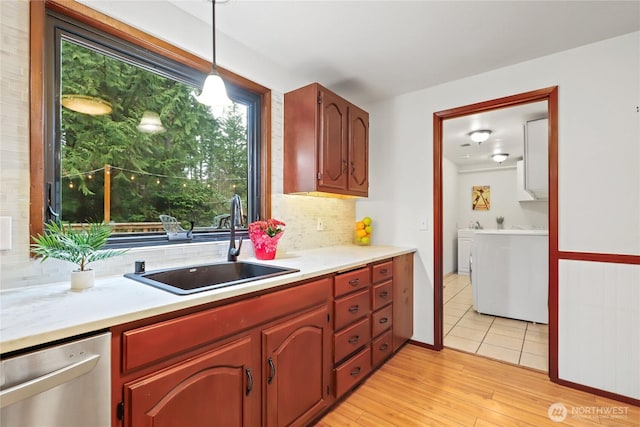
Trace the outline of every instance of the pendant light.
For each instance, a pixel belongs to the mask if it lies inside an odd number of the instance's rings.
[[[151,111],[145,111],[137,128],[140,132],[153,134],[165,132],[166,130],[162,124],[160,119],[159,114]]]
[[[110,103],[100,98],[75,94],[67,94],[61,96],[61,105],[70,110],[84,114],[91,115],[105,115],[112,112],[112,107]]]
[[[233,105],[227,94],[224,82],[218,73],[216,67],[216,50],[215,27],[215,0],[211,0],[212,4],[212,34],[213,48],[212,69],[205,81],[203,87],[201,94],[195,96],[197,101],[205,105],[212,107],[223,107]]]
[[[501,163],[506,160],[509,156],[509,154],[507,153],[496,153],[491,156],[494,161],[500,163]]]

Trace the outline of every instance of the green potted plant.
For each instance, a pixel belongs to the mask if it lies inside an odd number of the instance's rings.
[[[72,262],[78,266],[77,270],[71,272],[71,289],[78,291],[93,287],[95,279],[94,270],[86,267],[91,262],[105,259],[123,254],[127,250],[103,250],[111,231],[109,226],[103,223],[92,223],[80,229],[73,229],[70,225],[66,226],[57,222],[45,223],[45,231],[43,235],[32,236],[33,243],[31,247],[34,254],[42,256],[41,261],[51,258]]]

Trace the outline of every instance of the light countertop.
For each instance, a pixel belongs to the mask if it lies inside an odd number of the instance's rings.
[[[290,252],[272,261],[264,261],[242,256],[241,261],[255,262],[299,269],[298,272],[209,291],[180,296],[119,276],[96,279],[95,287],[82,292],[72,292],[66,282],[8,290],[0,292],[0,353],[5,353],[111,327],[120,324],[257,291],[273,288],[290,283],[340,271],[348,270],[362,265],[415,251],[415,249],[387,246],[359,246],[351,245]]]

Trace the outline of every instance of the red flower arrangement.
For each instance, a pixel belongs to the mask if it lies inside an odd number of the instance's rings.
[[[279,240],[282,236],[285,230],[286,223],[272,218],[267,220],[256,221],[249,224],[248,229],[249,236],[253,244],[256,258],[266,260],[274,259],[276,254],[277,244]]]

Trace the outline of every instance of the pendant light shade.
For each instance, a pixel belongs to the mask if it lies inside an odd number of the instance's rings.
[[[100,98],[82,95],[72,94],[68,94],[63,96],[62,94],[61,103],[64,107],[76,112],[89,115],[104,115],[112,112],[112,107],[110,103]]]
[[[204,82],[202,91],[200,95],[195,95],[197,101],[205,105],[212,107],[223,107],[232,105],[232,101],[229,99],[224,82],[216,70],[216,50],[215,27],[215,0],[212,0],[212,42],[213,40],[212,70]]]
[[[158,113],[153,112],[149,111],[145,111],[139,124],[137,128],[140,132],[153,134],[165,132],[166,130],[162,124]]]
[[[205,105],[212,107],[223,107],[232,105],[232,101],[228,97],[224,82],[215,69],[207,76],[207,77],[204,83],[202,91],[200,95],[195,96],[197,101]]]

